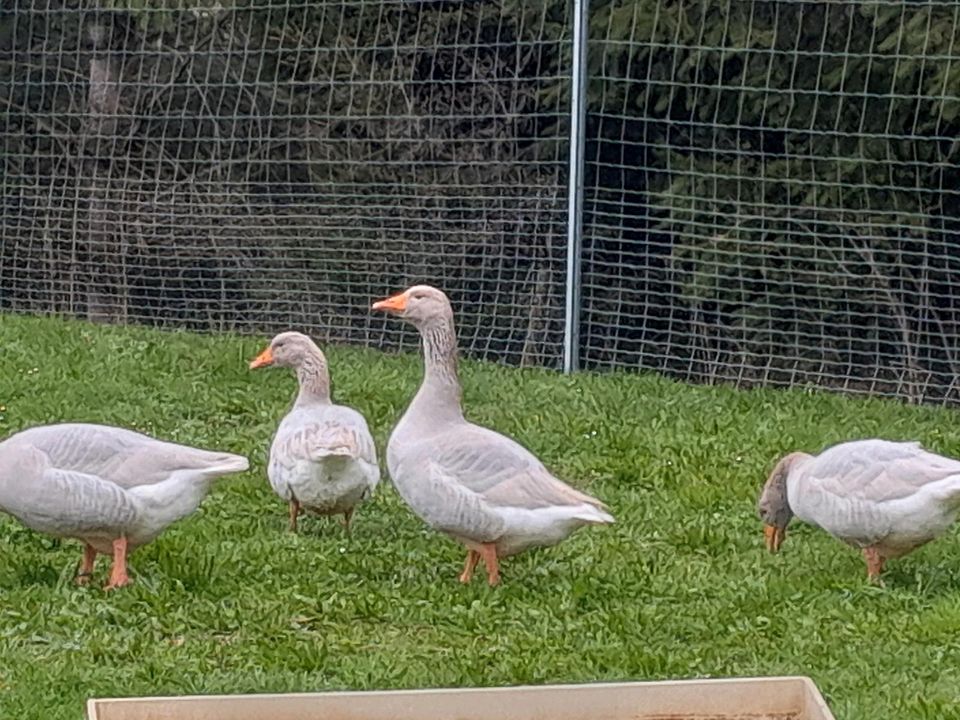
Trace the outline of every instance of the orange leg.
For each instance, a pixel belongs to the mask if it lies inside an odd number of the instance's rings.
[[[479,553],[473,550],[468,550],[467,556],[463,571],[459,577],[460,583],[469,583],[472,578],[475,567],[480,557]]]
[[[871,546],[863,549],[863,555],[867,565],[868,577],[870,582],[883,586],[883,582],[880,577],[884,569],[885,558],[879,552],[876,548]]]
[[[113,541],[113,563],[108,584],[105,586],[105,590],[109,590],[124,586],[131,582],[126,570],[127,541],[126,537],[122,536]]]
[[[487,569],[488,577],[488,582],[490,586],[494,586],[498,584],[500,580],[499,568],[495,544],[491,543],[485,543],[480,546],[479,554],[482,558]]]
[[[289,530],[292,532],[297,532],[297,520],[300,513],[300,504],[295,498],[289,501]]]
[[[97,552],[90,544],[86,543],[84,545],[82,562],[75,578],[76,585],[86,585],[89,581],[91,575],[92,575],[96,558]]]

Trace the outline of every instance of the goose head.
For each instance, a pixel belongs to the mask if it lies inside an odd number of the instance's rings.
[[[385,311],[407,321],[417,327],[421,328],[439,320],[452,320],[452,309],[449,299],[440,289],[427,285],[416,285],[390,297],[373,303],[372,309]]]
[[[759,498],[757,507],[760,518],[764,523],[764,531],[766,546],[770,552],[778,552],[786,536],[786,529],[793,516],[793,512],[790,506],[787,489],[787,480],[792,469],[801,461],[810,457],[807,453],[793,452],[781,458],[777,463],[765,483]]]
[[[292,331],[280,333],[274,337],[267,348],[249,363],[250,370],[268,366],[286,367],[295,369],[301,367],[305,362],[318,356],[321,352],[317,345],[307,336],[301,333]]]

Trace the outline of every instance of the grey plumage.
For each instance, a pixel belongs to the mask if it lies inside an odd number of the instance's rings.
[[[229,453],[212,452],[158,440],[142,434],[115,427],[87,424],[59,424],[26,429],[0,443],[0,509],[34,530],[56,536],[79,539],[100,553],[114,553],[113,543],[122,537],[131,549],[153,541],[167,526],[196,510],[215,478],[248,469],[247,458]]]
[[[330,394],[328,365],[324,354],[308,336],[295,332],[285,332],[274,337],[268,349],[250,364],[252,368],[273,365],[294,369],[298,377],[299,391],[293,407],[280,423],[271,445],[267,476],[275,492],[290,503],[291,529],[296,529],[296,519],[301,507],[319,514],[344,514],[347,523],[358,505],[372,494],[381,477],[374,442],[365,419],[354,409],[333,403]]]
[[[388,440],[387,466],[396,488],[411,509],[428,524],[464,543],[472,551],[490,554],[487,565],[491,583],[497,582],[496,557],[508,556],[533,547],[551,546],[561,541],[582,525],[614,522],[602,503],[558,480],[531,452],[507,436],[467,421],[462,412],[453,312],[444,293],[429,286],[415,286],[400,294],[374,305],[374,309],[388,310],[416,325],[422,336],[425,369],[422,384]],[[462,580],[469,580],[475,558],[469,554]]]
[[[838,444],[814,456],[795,452],[779,461],[764,487],[759,500],[760,516],[767,524],[768,548],[778,550],[792,515],[820,527],[841,541],[865,551],[871,578],[877,579],[886,559],[902,556],[939,536],[953,524],[960,512],[960,461],[927,451],[918,443],[869,439]]]

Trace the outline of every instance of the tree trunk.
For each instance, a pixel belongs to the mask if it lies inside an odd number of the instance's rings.
[[[87,200],[86,276],[85,289],[88,320],[99,322],[124,322],[127,318],[127,298],[123,252],[119,235],[119,215],[113,180],[114,156],[117,145],[117,131],[121,89],[119,76],[120,56],[116,49],[118,37],[112,15],[94,20],[87,28],[87,36],[93,50],[90,66],[86,119],[82,144],[85,158],[82,165],[83,183]]]

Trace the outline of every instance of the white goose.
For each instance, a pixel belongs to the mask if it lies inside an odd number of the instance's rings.
[[[363,416],[354,409],[331,402],[328,366],[324,354],[309,337],[297,332],[286,332],[275,336],[268,347],[249,364],[251,369],[273,365],[295,369],[299,383],[299,392],[292,409],[281,421],[270,449],[268,476],[274,491],[289,504],[289,528],[295,532],[301,508],[322,515],[344,514],[344,527],[349,533],[349,523],[356,507],[371,495],[381,478],[374,441]]]
[[[879,581],[886,559],[901,557],[942,534],[954,523],[960,510],[960,461],[926,451],[917,442],[898,442],[870,439],[838,444],[815,456],[799,452],[788,454],[778,462],[765,484],[758,503],[759,514],[765,525],[766,546],[772,552],[778,551],[785,538],[787,526],[793,516],[819,527],[840,540],[862,550],[870,581]]]
[[[390,437],[387,449],[387,467],[400,495],[423,521],[464,544],[469,549],[460,582],[469,582],[479,558],[485,561],[490,586],[499,583],[499,559],[535,547],[555,546],[582,525],[611,523],[615,521],[600,501],[570,487],[552,475],[534,455],[512,439],[466,420],[462,412],[453,313],[447,296],[436,288],[421,285],[374,304],[372,309],[385,310],[402,318],[419,328],[423,342],[425,369],[422,385]]]
[[[76,539],[84,543],[84,555],[76,581],[83,585],[91,575],[98,552],[114,556],[107,590],[130,583],[126,568],[127,553],[154,540],[166,527],[195,511],[217,477],[247,470],[247,458],[237,455],[203,450],[162,441],[122,428],[89,424],[59,424],[23,430],[0,443],[0,509],[21,521],[28,528],[55,536]]]

